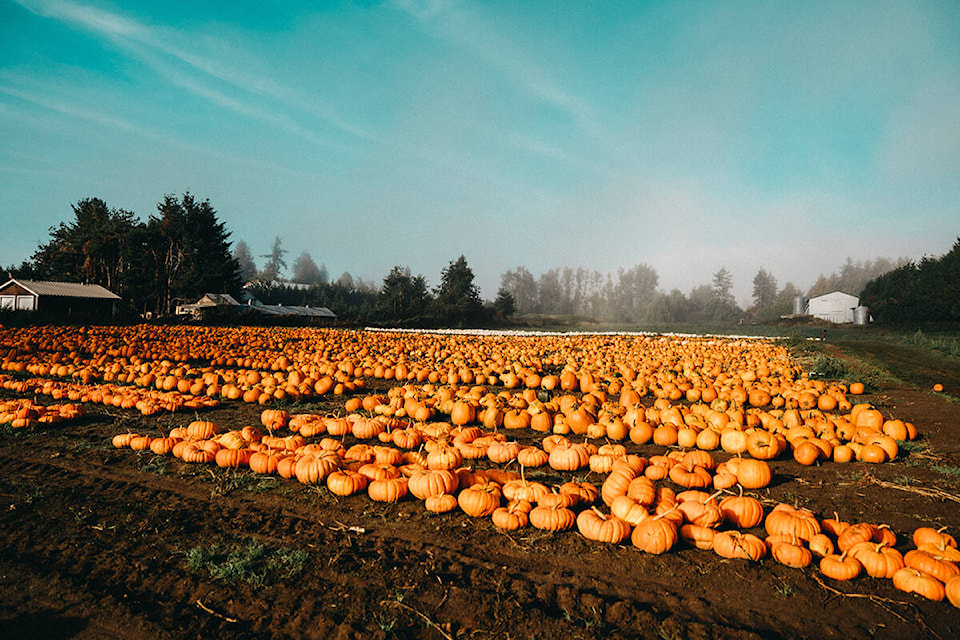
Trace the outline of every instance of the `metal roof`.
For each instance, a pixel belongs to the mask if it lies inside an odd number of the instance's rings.
[[[269,315],[287,315],[311,317],[320,317],[335,318],[336,316],[332,311],[324,307],[289,306],[281,305],[262,305],[251,307],[264,314]]]
[[[193,306],[239,306],[239,303],[230,294],[224,293],[205,293],[203,297]],[[205,298],[208,302],[205,302]]]
[[[99,285],[78,283],[10,279],[4,286],[14,283],[18,284],[29,291],[39,296],[106,299],[121,300],[121,297]]]

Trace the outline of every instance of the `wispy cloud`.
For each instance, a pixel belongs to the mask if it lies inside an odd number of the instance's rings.
[[[183,37],[104,10],[68,0],[14,0],[35,14],[61,22],[104,38],[118,48],[142,61],[168,81],[217,106],[301,137],[316,145],[345,150],[344,146],[331,143],[327,138],[268,107],[256,104],[250,97],[257,96],[274,100],[282,107],[312,114],[341,131],[361,139],[374,140],[375,136],[363,128],[348,122],[317,97],[305,98],[265,76],[253,76],[233,67],[190,50],[174,41]],[[231,97],[215,87],[217,80],[245,93],[247,98]],[[190,73],[178,70],[163,58],[172,58],[184,64]],[[228,48],[224,43],[213,43],[220,49]]]
[[[569,92],[546,71],[531,54],[503,33],[491,27],[480,11],[480,7],[464,2],[453,2],[441,0],[395,0],[394,5],[414,18],[430,32],[459,46],[497,71],[512,84],[525,93],[565,114],[578,126],[590,134],[597,135],[601,130],[593,107],[585,100]]]
[[[79,101],[64,96],[63,91],[40,86],[24,87],[29,84],[38,85],[5,70],[0,70],[0,94],[86,123],[136,136],[145,140],[181,151],[195,156],[200,155],[235,164],[248,166],[262,170],[263,164],[249,158],[228,153],[220,149],[206,145],[195,145],[180,139],[163,134],[127,119],[108,114],[101,111],[80,106]],[[6,118],[14,115],[17,111],[12,105],[0,103],[0,110]],[[34,119],[31,126],[39,126]],[[275,166],[273,170],[281,170]]]

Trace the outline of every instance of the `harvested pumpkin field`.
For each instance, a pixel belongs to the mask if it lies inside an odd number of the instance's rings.
[[[950,395],[901,384],[858,388],[858,381],[810,378],[799,360],[775,340],[623,335],[492,336],[318,330],[131,326],[0,330],[0,457],[0,619],[15,638],[598,638],[954,638],[960,636],[956,534],[960,529],[960,418]]]

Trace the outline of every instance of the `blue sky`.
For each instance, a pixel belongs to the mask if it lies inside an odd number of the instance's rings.
[[[0,217],[0,265],[20,264],[82,198],[97,196],[146,220],[164,194],[190,192],[211,202],[236,239],[263,255],[278,235],[292,258],[306,250],[335,277],[345,271],[378,284],[393,265],[407,265],[435,286],[445,265],[464,253],[486,298],[493,299],[502,273],[521,264],[535,274],[565,265],[609,272],[643,262],[658,270],[661,289],[689,291],[723,266],[732,273],[739,302],[749,303],[752,276],[761,268],[804,289],[846,261],[944,254],[960,234],[960,2],[565,2],[398,0],[392,2],[198,1],[0,0]]]

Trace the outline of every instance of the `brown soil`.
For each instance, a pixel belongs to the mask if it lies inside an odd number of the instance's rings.
[[[896,591],[890,581],[866,577],[842,584],[823,578],[815,567],[794,571],[767,559],[759,563],[722,560],[713,553],[679,546],[664,556],[647,555],[628,545],[612,546],[589,542],[575,532],[547,533],[531,529],[509,534],[496,530],[488,519],[472,519],[461,513],[432,516],[415,499],[384,506],[361,496],[340,499],[292,481],[255,479],[250,472],[233,472],[111,448],[110,437],[123,430],[166,429],[191,418],[170,415],[146,423],[129,415],[94,409],[79,424],[24,433],[5,431],[0,439],[0,615],[5,638],[637,638],[960,638],[960,609]],[[835,511],[846,521],[888,522],[900,536],[899,549],[906,551],[914,527],[932,524],[960,532],[960,503],[947,497],[960,495],[960,421],[957,406],[929,393],[895,387],[867,398],[889,415],[914,421],[923,435],[920,445],[893,464],[852,464],[802,468],[791,460],[774,461],[774,485],[758,493],[769,504],[787,500],[829,518]],[[187,566],[187,551],[220,543],[239,546],[253,539],[268,547],[306,551],[309,557],[302,571],[265,586],[228,582]],[[231,404],[203,415],[230,427],[257,423],[259,408]],[[658,446],[629,447],[648,456],[662,451]],[[555,472],[540,472],[534,479],[557,483]],[[578,477],[600,484],[602,477],[587,473]]]

